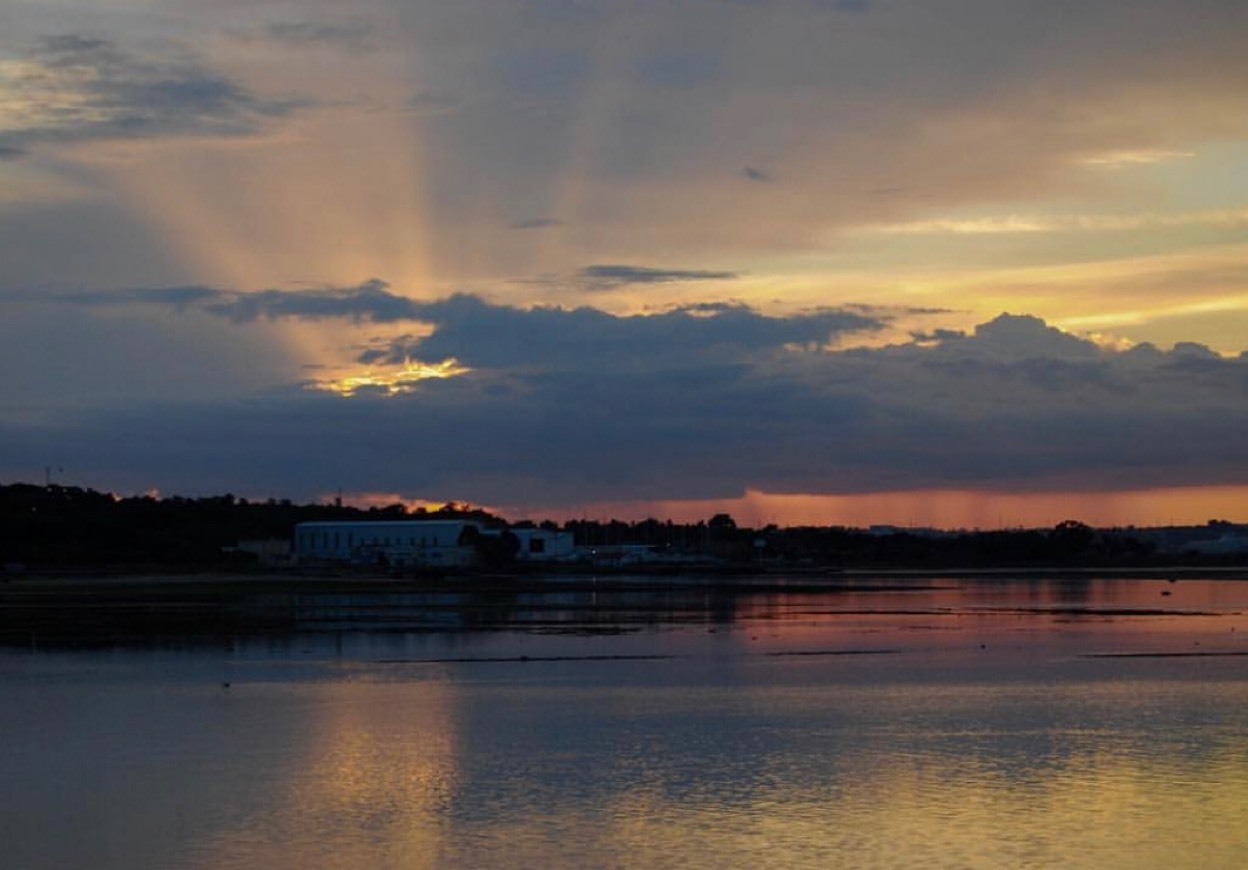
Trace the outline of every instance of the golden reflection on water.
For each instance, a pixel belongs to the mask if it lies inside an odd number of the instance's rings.
[[[725,804],[712,794],[673,799],[660,784],[629,786],[601,807],[572,807],[555,819],[538,811],[474,836],[459,837],[449,855],[454,866],[628,866],[632,867],[715,866],[887,867],[1240,867],[1248,839],[1238,821],[1248,793],[1243,761],[1225,756],[1200,764],[1174,764],[1116,758],[1073,757],[1067,767],[1040,778],[1016,780],[986,761],[931,758],[870,759],[863,770],[840,772],[846,778],[802,791],[762,792],[749,802]]]
[[[573,687],[529,692],[524,686],[479,686],[463,691],[444,681],[366,682],[315,684],[315,724],[267,811],[216,837],[197,866],[333,867],[758,866],[851,867],[1238,867],[1248,849],[1248,765],[1237,726],[1203,720],[1202,710],[1248,709],[1248,686],[1236,681],[1217,687],[1145,682],[1044,685],[742,686],[711,690]],[[572,709],[625,721],[601,725],[609,734],[564,742],[556,733]],[[705,715],[709,730],[664,727]],[[726,756],[718,740],[747,750]],[[1032,724],[1046,707],[1060,713]]]
[[[283,748],[294,755],[281,783],[261,813],[245,820],[239,827],[221,831],[198,850],[197,866],[289,868],[328,867],[426,867],[437,856],[455,781],[455,733],[449,684],[437,680],[398,684],[343,681],[300,686],[302,713],[310,727],[302,744]]]

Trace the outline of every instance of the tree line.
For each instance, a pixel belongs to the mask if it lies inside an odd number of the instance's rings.
[[[80,487],[15,483],[0,486],[0,565],[91,567],[151,565],[173,567],[245,567],[253,557],[232,550],[241,540],[290,539],[295,524],[308,521],[474,519],[486,527],[505,528],[504,519],[466,504],[452,502],[435,509],[409,509],[403,504],[365,508],[339,504],[295,504],[286,499],[250,500],[229,494],[199,498],[140,496],[121,497]],[[1060,565],[1147,565],[1159,559],[1152,542],[1130,530],[1099,530],[1072,520],[1052,528],[928,533],[906,530],[868,530],[836,526],[741,528],[728,514],[719,514],[703,522],[681,523],[651,519],[636,522],[585,520],[514,523],[571,533],[580,547],[644,546],[659,557],[699,555],[724,563],[745,565],[939,568],[944,567],[1018,567]]]
[[[437,509],[410,511],[402,504],[364,509],[342,504],[295,504],[286,499],[250,500],[229,494],[199,498],[142,496],[121,497],[75,486],[16,484],[0,485],[0,565],[36,565],[91,566],[128,565],[231,567],[247,565],[254,557],[231,551],[240,541],[263,539],[290,539],[296,523],[322,521],[472,518],[488,524],[501,524],[502,520],[484,511],[453,502]]]

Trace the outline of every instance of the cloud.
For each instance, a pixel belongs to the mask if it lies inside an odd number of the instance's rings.
[[[862,231],[887,234],[921,234],[986,235],[1073,232],[1110,232],[1193,226],[1235,226],[1248,223],[1248,209],[1232,208],[1168,213],[1143,213],[1064,215],[1013,215],[972,218],[941,218],[862,227]]]
[[[535,217],[516,221],[509,225],[511,228],[521,230],[540,229],[563,226],[565,225],[563,221],[554,218],[544,217]]]
[[[232,294],[217,289],[200,286],[182,286],[163,288],[130,288],[113,291],[80,291],[64,293],[52,297],[53,301],[88,306],[111,306],[133,304],[166,304],[181,308],[185,308],[232,298]]]
[[[1248,81],[1248,68],[1231,35],[1242,35],[1245,11],[1227,3],[1203,3],[1199,16],[1173,0],[1161,0],[1127,23],[1106,14],[1100,3],[1038,9],[1016,1],[978,2],[954,15],[928,3],[880,3],[851,14],[833,14],[829,3],[720,3],[711,17],[701,4],[621,4],[595,7],[596,22],[546,37],[579,46],[593,44],[594,29],[638,34],[624,49],[571,75],[573,83],[549,98],[550,124],[535,124],[507,111],[463,122],[460,152],[438,159],[479,173],[446,186],[448,199],[467,185],[484,191],[533,186],[534,173],[559,190],[573,172],[583,213],[560,203],[560,214],[584,226],[586,215],[609,221],[614,250],[671,250],[671,227],[679,224],[681,243],[697,250],[815,251],[832,233],[864,223],[902,223],[921,215],[1014,202],[1071,201],[1075,195],[1108,193],[1111,180],[1086,168],[1085,160],[1168,159],[1238,139],[1244,127],[1233,88]],[[639,59],[675,52],[673,45],[716,59],[715,73],[683,88],[644,89],[628,75]],[[782,170],[785,195],[761,201],[745,180],[763,181]],[[474,94],[488,94],[498,81],[468,84]],[[1162,84],[1154,72],[1163,57],[1170,73]],[[870,195],[875,190],[903,191],[905,195]],[[1124,185],[1146,180],[1114,178]]]
[[[0,454],[16,467],[36,467],[50,454],[68,466],[106,468],[114,486],[161,485],[161,489],[303,495],[342,485],[360,489],[397,488],[408,495],[548,507],[607,500],[730,497],[750,490],[828,494],[920,489],[1096,490],[1248,483],[1242,456],[1243,431],[1248,430],[1248,356],[1225,359],[1198,345],[1116,351],[1062,332],[1031,316],[1003,315],[965,335],[941,334],[890,347],[829,350],[834,337],[848,331],[878,329],[882,321],[842,310],[773,317],[739,305],[718,303],[629,318],[593,309],[511,308],[464,295],[408,304],[430,333],[375,343],[360,359],[378,368],[455,357],[471,372],[422,382],[409,395],[340,397],[293,389],[230,402],[168,403],[90,411],[0,428]],[[355,318],[371,298],[385,312],[385,289],[364,284],[354,292],[270,291],[254,316]],[[233,317],[232,298],[179,289],[140,303],[173,306],[175,299],[222,317]]]
[[[1189,159],[1197,156],[1195,152],[1155,148],[1131,149],[1108,152],[1085,157],[1079,160],[1082,165],[1112,169],[1121,169],[1130,167],[1151,165],[1181,159]]]
[[[305,20],[286,20],[282,21],[271,21],[258,27],[233,29],[226,31],[230,36],[244,42],[270,42],[293,48],[314,48],[329,47],[355,53],[370,51],[374,47],[372,41],[373,27],[364,21],[329,22]]]
[[[111,291],[84,291],[56,294],[47,301],[62,304],[93,307],[100,306],[147,305],[182,309],[195,308],[236,323],[286,319],[315,320],[343,319],[352,321],[384,323],[421,320],[424,304],[390,292],[388,283],[377,279],[371,279],[355,286],[296,290],[269,289],[252,292],[242,292],[198,286],[158,288],[133,288]]]
[[[739,364],[756,357],[776,353],[791,345],[823,347],[842,334],[882,329],[884,319],[844,310],[826,310],[786,316],[768,316],[743,305],[721,303],[677,308],[663,313],[627,316],[615,315],[593,308],[540,307],[523,309],[491,304],[475,296],[460,295],[421,305],[420,319],[434,328],[429,337],[396,340],[380,355],[373,349],[363,359],[399,365],[411,357],[427,360],[454,358],[471,367],[505,372],[517,370],[552,372],[647,370],[676,365]]]
[[[240,137],[257,135],[266,123],[311,103],[298,99],[268,99],[257,96],[232,79],[203,65],[192,56],[147,57],[130,54],[107,39],[74,34],[46,37],[21,60],[0,61],[0,89],[9,104],[0,127],[0,155],[20,157],[39,145],[114,140],[156,139],[179,136]]]
[[[383,324],[410,322],[433,326],[433,335],[416,339],[402,336],[384,349],[370,348],[360,358],[361,362],[399,364],[415,356],[432,361],[455,357],[474,367],[501,368],[555,364],[574,366],[577,360],[613,358],[613,365],[637,365],[640,360],[672,359],[688,353],[742,356],[792,345],[825,346],[844,333],[880,330],[888,319],[883,312],[852,309],[826,309],[773,317],[738,303],[707,303],[679,307],[662,313],[622,316],[587,307],[570,309],[550,306],[523,308],[494,304],[474,295],[460,294],[437,300],[415,300],[395,294],[383,280],[372,279],[355,286],[301,290],[270,289],[246,293],[198,286],[64,293],[49,298],[56,304],[83,307],[134,305],[200,311],[236,324],[285,320],[369,322]]]
[[[919,343],[927,343],[947,341],[952,341],[966,337],[966,333],[961,331],[943,328],[939,328],[929,331],[913,331],[909,334],[914,342]]]
[[[739,273],[724,271],[665,269],[625,265],[591,265],[580,270],[576,276],[582,284],[583,288],[589,290],[610,290],[632,285],[646,285],[706,281],[735,280]]]
[[[204,305],[204,311],[240,323],[252,322],[261,319],[276,320],[289,318],[307,320],[346,319],[356,322],[370,321],[379,323],[420,320],[422,304],[390,292],[385,282],[373,279],[355,287],[292,291],[272,289],[249,293],[233,293]]]
[[[416,113],[434,115],[452,112],[461,107],[461,99],[447,92],[435,90],[425,90],[411,96],[408,100],[408,108]]]
[[[715,55],[707,53],[690,53],[686,50],[663,54],[654,54],[638,58],[633,64],[633,74],[648,87],[669,88],[691,87],[710,82],[721,72],[721,64]]]
[[[595,438],[638,452],[651,486],[700,491],[716,486],[870,487],[922,481],[1083,480],[1234,477],[1227,432],[1244,431],[1241,363],[1171,351],[1120,355],[1067,342],[1029,321],[1008,320],[960,338],[921,327],[912,345],[830,354],[823,346],[839,324],[766,315],[754,309],[684,309],[637,320],[536,304],[587,290],[625,290],[631,303],[783,293],[789,303],[878,292],[877,301],[934,299],[965,312],[1033,304],[1060,318],[1184,316],[1211,291],[1238,301],[1244,252],[1211,246],[1245,224],[1231,185],[1243,135],[1248,4],[1207,0],[1155,0],[1122,17],[1109,3],[1047,4],[977,0],[959,11],[903,0],[836,15],[833,2],[701,3],[406,4],[401,13],[368,3],[379,54],[360,63],[325,64],[353,35],[292,19],[275,28],[252,16],[254,47],[222,43],[219,12],[156,14],[132,25],[102,7],[90,22],[128,35],[116,42],[72,33],[20,51],[21,30],[6,31],[0,65],[0,157],[100,139],[257,136],[294,109],[269,82],[307,80],[328,100],[367,93],[381,105],[447,113],[434,121],[386,111],[320,118],[278,149],[232,149],[227,159],[173,148],[124,165],[37,159],[4,168],[35,187],[52,178],[73,187],[73,201],[7,204],[0,217],[5,282],[24,287],[138,286],[156,289],[62,300],[72,311],[39,310],[41,334],[21,345],[34,360],[61,313],[74,318],[77,342],[94,322],[172,322],[219,337],[222,348],[264,336],[285,355],[338,340],[352,322],[382,339],[352,351],[371,365],[400,364],[400,351],[459,354],[475,370],[383,407],[316,401],[298,391],[223,414],[245,431],[308,440],[303,467],[352,452],[332,413],[400,430],[412,444],[447,431],[450,443],[430,446],[474,497],[503,487],[469,475],[453,431],[482,425],[514,466],[534,459],[535,491],[625,470],[591,455]],[[559,286],[511,285],[497,290],[514,308],[471,297],[413,301],[376,282],[345,287],[359,262],[378,262],[382,275],[436,275],[440,286],[485,287],[499,275],[555,274]],[[230,279],[269,288],[308,273],[339,282],[316,291],[243,293],[197,285]],[[67,341],[46,367],[11,356],[10,377],[31,380],[83,356]],[[975,240],[850,238],[843,230],[870,224]],[[170,409],[170,420],[208,418],[205,431],[224,432],[207,406]],[[556,217],[574,227],[551,245],[531,233]],[[167,341],[145,361],[146,377],[166,380]],[[1169,256],[1189,239],[1190,258],[1126,259],[1134,250]],[[1135,334],[1172,340],[1193,322],[1175,319],[1167,329]],[[544,457],[542,426],[573,469]],[[1202,312],[1232,334],[1237,312]],[[749,171],[783,175],[773,187],[753,187]],[[1056,238],[1056,234],[1121,232],[1117,238]],[[696,269],[749,263],[752,274]],[[397,449],[415,466],[422,455],[400,440]],[[170,47],[173,28],[197,53]],[[385,444],[390,432],[355,429]],[[304,429],[282,428],[287,411]]]

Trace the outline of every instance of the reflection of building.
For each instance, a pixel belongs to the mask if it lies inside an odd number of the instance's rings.
[[[608,545],[584,546],[577,548],[577,555],[580,560],[599,566],[616,567],[633,566],[646,564],[663,565],[684,565],[707,564],[715,561],[711,556],[703,554],[679,554],[671,552],[661,552],[650,544],[614,544]]]
[[[510,531],[520,543],[515,558],[520,561],[564,561],[573,559],[576,555],[573,533],[539,528],[515,528]]]
[[[475,544],[484,530],[478,522],[467,520],[428,520],[423,521],[373,521],[307,522],[296,525],[294,534],[296,559],[301,562],[337,562],[361,564],[385,564],[393,566],[427,566],[460,567],[474,564],[479,554]]]
[[[276,539],[245,539],[239,540],[236,546],[227,548],[223,551],[230,553],[244,553],[255,557],[256,561],[261,565],[269,567],[288,565],[292,559],[291,542],[287,539],[280,538]]]

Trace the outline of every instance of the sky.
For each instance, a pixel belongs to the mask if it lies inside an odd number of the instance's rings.
[[[987,528],[1079,520],[1102,526],[1248,520],[1248,28],[1243,0],[631,0],[5,0],[0,26],[0,482],[57,482],[114,492],[349,500],[360,504],[470,502],[511,516],[701,519],[726,510],[743,523],[889,524]]]

